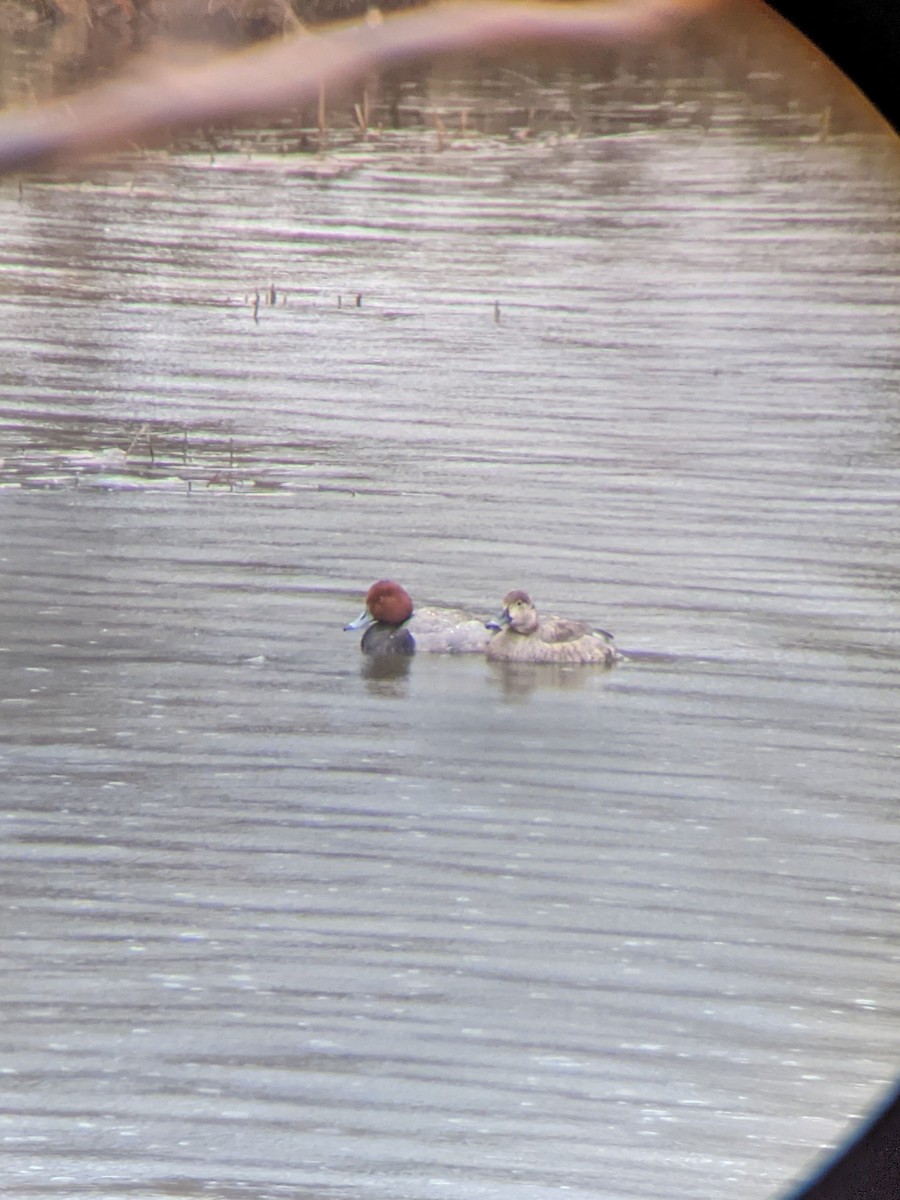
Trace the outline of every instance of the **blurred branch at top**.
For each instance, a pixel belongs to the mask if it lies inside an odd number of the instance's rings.
[[[322,88],[345,85],[369,73],[445,53],[556,43],[615,45],[655,35],[715,5],[717,0],[587,0],[583,3],[495,2],[488,0],[463,0],[384,16],[373,10],[364,19],[315,32],[299,31],[199,65],[174,67],[156,58],[138,60],[120,76],[71,97],[0,115],[0,175],[145,138],[155,132],[205,125],[230,118],[273,114],[316,97]]]

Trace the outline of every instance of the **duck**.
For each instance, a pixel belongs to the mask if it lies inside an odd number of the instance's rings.
[[[409,593],[400,584],[384,578],[372,584],[366,595],[364,612],[356,619],[344,626],[345,631],[365,629],[360,645],[364,654],[384,656],[392,655],[409,656],[417,652],[457,654],[462,653],[483,653],[494,633],[484,621],[461,609],[439,606],[415,609]]]
[[[486,626],[495,633],[485,647],[488,660],[539,663],[591,663],[610,667],[621,658],[610,633],[577,621],[552,616],[540,617],[528,593],[521,590],[511,590],[504,596],[502,612]]]

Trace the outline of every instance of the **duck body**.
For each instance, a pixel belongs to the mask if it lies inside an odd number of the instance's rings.
[[[492,636],[492,632],[486,628],[484,621],[461,609],[430,606],[415,610],[407,625],[418,651],[429,653],[483,653]]]
[[[488,660],[514,662],[592,664],[611,666],[621,658],[610,634],[580,622],[554,616],[540,617],[528,594],[515,589],[504,597],[502,612],[487,627],[496,631],[485,649]]]
[[[412,633],[405,625],[395,626],[383,622],[373,621],[365,630],[360,644],[363,652],[369,655],[411,656],[415,653],[416,645]]]
[[[483,653],[492,635],[484,622],[462,609],[433,606],[414,609],[410,595],[397,583],[382,579],[371,586],[366,597],[366,607],[359,618],[345,626],[345,630],[365,629],[361,643],[362,652],[371,655],[411,655],[417,652],[434,653]]]

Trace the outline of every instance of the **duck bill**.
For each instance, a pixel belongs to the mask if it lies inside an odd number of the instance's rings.
[[[367,608],[359,615],[359,617],[344,626],[344,631],[351,631],[363,629],[374,623],[375,619]]]
[[[484,622],[486,628],[493,631],[501,631],[509,625],[509,615],[506,609],[493,618]]]

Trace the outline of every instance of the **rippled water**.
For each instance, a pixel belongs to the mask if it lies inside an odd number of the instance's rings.
[[[885,138],[758,137],[742,125],[739,96],[709,126],[529,140],[399,135],[327,156],[157,154],[0,190],[2,633],[2,1173],[7,1196],[503,1197],[764,1197],[804,1169],[896,1072],[898,405],[898,154]],[[510,672],[474,659],[417,658],[394,674],[372,670],[343,629],[373,578],[394,574],[423,602],[442,598],[490,615],[509,586],[528,587],[543,607],[601,623],[637,656],[614,671]]]

